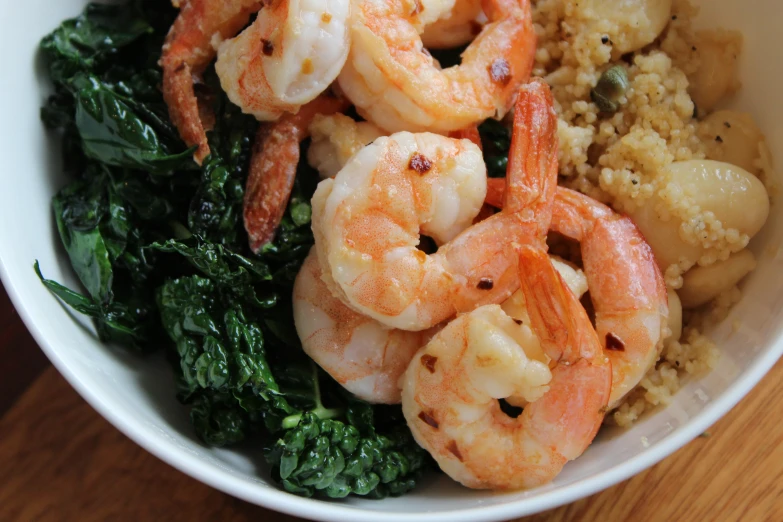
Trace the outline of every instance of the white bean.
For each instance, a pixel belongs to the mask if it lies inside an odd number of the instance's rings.
[[[708,158],[738,166],[757,176],[760,169],[754,165],[759,156],[759,145],[764,140],[764,136],[749,114],[727,110],[721,110],[711,114],[700,123],[699,134],[708,146]]]
[[[679,340],[682,334],[682,306],[681,301],[676,291],[669,289],[668,292],[668,305],[669,309],[668,326],[671,332],[670,337],[669,338],[673,340]]]
[[[751,237],[755,235],[765,223],[769,213],[769,197],[763,184],[754,176],[742,168],[727,163],[709,160],[693,160],[673,163],[669,168],[674,182],[679,184],[685,194],[704,211],[711,211],[722,223],[724,228],[733,228]]]
[[[654,41],[667,25],[671,15],[672,0],[624,0],[618,1],[596,0],[587,0],[579,3],[581,7],[592,11],[592,17],[598,20],[605,20],[614,24],[618,28],[618,33],[609,35],[612,42],[613,55],[617,56],[638,50]]]
[[[705,267],[696,267],[686,273],[683,278],[683,285],[679,292],[683,308],[694,308],[702,305],[717,297],[720,293],[733,287],[756,267],[756,262],[752,253],[748,250],[742,250],[727,259]]]
[[[689,92],[699,111],[703,113],[708,113],[723,99],[737,88],[736,69],[737,57],[728,47],[726,42],[714,33],[705,32],[700,34],[700,38],[696,45],[696,50],[700,60],[700,67],[688,77],[690,83]]]
[[[763,184],[753,175],[739,167],[726,163],[709,160],[689,160],[669,165],[670,183],[678,184],[680,191],[704,212],[711,211],[720,222],[724,229],[734,229],[751,237],[757,233],[766,221],[769,213],[769,197]],[[674,216],[668,221],[662,220],[654,208],[662,201],[657,193],[644,206],[632,212],[631,216],[652,248],[662,271],[683,258],[692,264],[697,262],[706,249],[702,246],[688,243],[680,235],[682,221]]]

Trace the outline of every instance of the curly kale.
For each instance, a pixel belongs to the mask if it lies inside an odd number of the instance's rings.
[[[249,251],[242,220],[244,189],[257,122],[229,103],[210,70],[203,85],[217,117],[215,127],[208,134],[212,153],[199,168],[171,122],[159,87],[162,76],[157,64],[163,39],[176,13],[169,3],[158,0],[134,0],[126,4],[90,4],[80,16],[61,25],[40,43],[55,90],[40,112],[44,125],[63,136],[63,168],[71,180],[52,200],[59,237],[84,294],[44,278],[37,263],[34,268],[44,285],[65,304],[92,318],[100,339],[141,353],[162,348],[172,361],[181,401],[188,406],[196,435],[208,445],[227,446],[245,441],[263,445],[273,476],[285,490],[301,495],[340,498],[350,494],[377,498],[409,492],[431,461],[414,441],[398,407],[370,406],[347,393],[305,356],[294,329],[291,299],[294,278],[313,244],[310,200],[319,177],[304,162],[300,164],[289,205],[274,239],[257,256]]]

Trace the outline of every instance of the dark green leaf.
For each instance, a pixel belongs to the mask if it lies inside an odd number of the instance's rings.
[[[99,303],[106,305],[112,300],[112,285],[113,273],[108,249],[97,226],[99,218],[97,196],[86,187],[77,183],[66,188],[53,198],[53,205],[56,221],[62,242],[69,256],[72,265],[78,277],[93,299]],[[78,191],[85,190],[89,194],[87,198],[80,200],[74,197]],[[74,205],[75,200],[80,203]]]
[[[81,137],[86,155],[105,164],[118,167],[135,168],[157,173],[166,173],[178,168],[186,168],[191,162],[192,148],[171,155],[161,142],[155,129],[142,118],[123,97],[119,95],[95,76],[79,74],[69,84],[76,92],[76,108],[75,123]]]
[[[41,47],[49,62],[51,78],[55,81],[61,81],[81,70],[89,70],[95,66],[97,62],[117,53],[118,49],[133,42],[143,35],[151,33],[152,28],[131,4],[121,5],[89,4],[84,12],[78,17],[64,22],[53,32],[42,40]]]

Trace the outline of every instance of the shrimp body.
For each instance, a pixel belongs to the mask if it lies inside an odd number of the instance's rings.
[[[350,0],[274,0],[261,10],[253,24],[236,37],[220,44],[215,67],[223,88],[230,100],[244,111],[263,121],[275,120],[285,112],[296,112],[298,107],[312,100],[322,92],[335,80],[347,58],[349,46],[348,23],[350,8]]]
[[[613,375],[610,408],[615,407],[624,396],[635,387],[659,356],[668,323],[668,300],[666,287],[651,249],[631,219],[615,212],[608,207],[580,193],[559,187],[553,209],[552,229],[580,242],[585,274],[595,311],[595,328],[612,364]]]
[[[486,175],[481,153],[474,144],[466,140],[459,141],[433,134],[413,134],[404,132],[377,140],[354,156],[334,179],[321,182],[313,199],[314,232],[321,262],[337,285],[331,289],[345,302],[358,311],[396,328],[422,330],[433,326],[454,313],[438,311],[439,317],[423,328],[412,320],[418,313],[418,301],[436,299],[449,288],[450,275],[436,260],[417,249],[421,232],[444,244],[470,225],[482,206],[486,190]],[[418,287],[425,287],[430,294],[416,296]],[[440,305],[449,306],[440,299]]]
[[[294,284],[293,303],[295,326],[305,352],[340,384],[359,398],[374,403],[398,404],[401,399],[399,380],[415,352],[427,342],[435,331],[411,332],[387,328],[376,321],[353,311],[332,295],[324,281],[314,248],[301,267]]]
[[[580,242],[585,274],[596,316],[596,329],[605,346],[607,355],[612,362],[613,378],[610,408],[616,407],[622,397],[634,388],[656,361],[660,353],[668,324],[668,295],[660,270],[650,247],[632,220],[615,212],[605,205],[585,195],[559,186],[554,199],[551,229]],[[505,180],[493,179],[488,182],[487,203],[502,208]]]
[[[338,79],[341,88],[363,117],[390,132],[406,130],[417,131],[447,132],[464,128],[490,117],[502,117],[510,108],[518,88],[529,76],[534,58],[536,37],[533,28],[529,0],[482,0],[481,4],[489,22],[462,55],[461,65],[441,70],[430,54],[424,51],[419,34],[423,26],[418,19],[429,11],[419,0],[411,1],[378,0],[357,2],[351,25],[351,48],[348,59]]]
[[[262,0],[188,0],[182,6],[179,14],[166,37],[160,62],[163,71],[162,90],[172,120],[186,144],[198,147],[194,157],[199,164],[210,154],[206,134],[199,112],[199,106],[194,89],[194,77],[198,78],[216,55],[214,44],[232,37],[246,25],[252,14],[262,6]]]
[[[476,217],[484,202],[476,197],[486,193],[485,169],[479,148],[467,139],[459,141],[431,134],[398,133],[388,138],[380,138],[354,156],[334,179],[321,182],[313,200],[313,227],[323,269],[330,272],[335,285],[330,289],[352,308],[391,327],[412,330],[426,330],[459,312],[506,299],[517,288],[516,257],[510,241],[540,236],[548,229],[557,171],[556,118],[547,86],[537,81],[521,91],[515,115],[515,127],[509,171],[512,180],[505,210],[457,234]],[[435,254],[427,255],[417,249],[420,231],[443,244]]]
[[[594,438],[603,419],[610,391],[611,368],[588,317],[577,299],[561,280],[541,246],[520,246],[519,277],[531,325],[518,325],[494,305],[481,307],[452,321],[415,355],[403,377],[402,392],[403,413],[417,442],[428,451],[449,476],[471,488],[509,490],[536,487],[552,480],[567,462],[580,456]],[[517,419],[506,415],[499,407],[498,400],[508,398],[527,404]]]

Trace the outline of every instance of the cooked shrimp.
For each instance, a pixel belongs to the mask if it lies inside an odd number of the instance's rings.
[[[650,247],[631,219],[618,214],[605,205],[577,192],[558,187],[555,198],[551,229],[580,242],[586,278],[596,316],[595,320],[598,336],[604,341],[607,355],[612,362],[613,378],[610,408],[615,407],[624,396],[635,387],[658,358],[668,325],[668,297],[663,279]],[[496,204],[503,190],[503,179],[489,183],[488,200]]]
[[[370,122],[357,122],[349,117],[342,114],[335,114],[330,116],[317,116],[310,125],[311,143],[308,149],[307,158],[310,165],[318,170],[322,179],[331,178],[336,175],[353,155],[377,138],[386,134]]]
[[[595,437],[605,414],[611,383],[611,368],[584,309],[559,277],[542,248],[526,245],[520,248],[519,275],[530,318],[530,325],[545,359],[527,334],[496,306],[481,307],[452,321],[415,355],[403,377],[402,392],[403,413],[417,442],[431,453],[445,473],[470,488],[510,490],[535,487],[550,482],[562,469],[565,463],[580,456]],[[498,400],[511,397],[525,401],[527,405],[518,417],[512,418],[501,411]]]
[[[447,132],[464,128],[490,117],[501,117],[506,114],[520,85],[528,79],[533,63],[536,39],[533,28],[529,0],[482,0],[482,7],[490,21],[463,54],[461,65],[441,70],[430,54],[424,51],[419,34],[419,17],[427,12],[418,0],[406,1],[379,0],[358,2],[351,25],[352,44],[348,60],[338,78],[340,86],[362,116],[389,132],[406,130],[415,131]]]
[[[457,47],[471,42],[481,31],[483,13],[481,7],[481,0],[452,0],[453,6],[443,16],[433,23],[427,25],[421,35],[421,39],[424,47],[432,49],[447,49]]]
[[[415,352],[425,344],[435,332],[410,332],[394,329],[389,329],[377,322],[353,311],[332,295],[323,280],[315,249],[312,249],[299,272],[294,285],[293,304],[295,326],[305,352],[339,383],[356,396],[369,402],[377,403],[396,404],[400,402],[399,378],[403,374]]]
[[[283,215],[292,190],[300,155],[300,142],[307,137],[311,121],[319,114],[330,114],[347,108],[347,101],[326,95],[322,95],[301,108],[296,115],[289,114],[269,126],[262,126],[256,136],[244,198],[244,224],[249,237],[250,248],[255,252],[272,239]]]
[[[214,44],[224,39],[232,37],[249,21],[251,14],[259,9],[263,4],[263,0],[188,0],[182,7],[178,16],[168,34],[163,47],[160,63],[163,73],[162,90],[171,118],[182,138],[188,146],[198,146],[193,158],[200,164],[210,152],[205,130],[199,112],[199,106],[194,89],[194,79],[200,76],[215,56]]]
[[[596,330],[612,363],[613,376],[610,408],[615,407],[628,392],[635,387],[659,356],[668,323],[668,300],[666,287],[651,249],[631,219],[620,215],[601,203],[577,192],[559,187],[553,209],[552,230],[580,242],[585,274],[595,311]]]
[[[224,90],[231,101],[261,121],[275,120],[285,112],[296,112],[298,107],[312,100],[322,92],[335,80],[347,58],[349,46],[347,23],[350,12],[350,0],[321,0],[317,2],[307,2],[303,0],[273,0],[259,14],[254,23],[235,38],[221,43],[215,68]]]
[[[322,181],[313,200],[313,228],[323,270],[330,272],[336,285],[330,289],[352,308],[391,327],[424,331],[461,311],[467,311],[483,304],[503,302],[517,288],[516,256],[509,242],[544,236],[548,229],[557,173],[557,120],[549,87],[537,81],[522,89],[518,97],[509,170],[512,181],[505,209],[452,238],[454,233],[464,228],[464,220],[472,220],[481,208],[486,185],[485,167],[478,147],[467,140],[458,141],[430,134],[398,133],[389,138],[380,138],[354,156],[333,180]],[[427,255],[417,249],[420,232],[446,243],[435,254]]]

